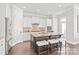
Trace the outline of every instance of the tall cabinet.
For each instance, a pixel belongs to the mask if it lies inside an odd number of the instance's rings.
[[[12,16],[11,15],[12,19],[12,39],[10,43],[11,46],[13,46],[18,43],[23,41],[23,10],[18,7],[17,7],[14,5],[11,6],[11,10]]]
[[[5,9],[6,11],[6,7],[5,6],[7,5],[3,4],[0,4],[0,55],[6,54],[5,53],[5,15],[6,17],[5,13],[6,15]]]
[[[22,26],[23,22],[22,23],[23,19],[23,10],[19,8],[14,5],[5,3],[6,4],[0,4],[0,55],[8,54],[8,52],[10,48],[11,47],[18,43],[23,41],[23,37],[22,39],[23,35],[22,37],[23,33],[23,24]]]

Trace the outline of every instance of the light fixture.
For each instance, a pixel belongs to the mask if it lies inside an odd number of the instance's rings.
[[[59,3],[58,7],[62,7],[61,3],[60,5]]]
[[[51,14],[50,10],[49,12],[48,10],[48,14]]]
[[[38,12],[41,10],[39,9],[35,10]]]
[[[21,7],[25,9],[27,7],[25,6]]]

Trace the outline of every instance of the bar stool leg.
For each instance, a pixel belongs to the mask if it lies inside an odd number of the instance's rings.
[[[38,53],[40,56],[40,45],[38,48]]]
[[[50,48],[49,50],[50,46],[49,44],[48,47],[48,55],[50,52]]]
[[[62,42],[60,42],[60,53],[61,55],[62,46]]]
[[[60,54],[60,41],[58,44],[58,54]]]
[[[52,43],[50,46],[51,54],[52,52]]]

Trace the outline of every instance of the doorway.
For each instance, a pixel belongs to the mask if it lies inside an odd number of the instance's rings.
[[[59,29],[60,27],[60,33],[63,34],[61,39],[63,40],[62,43],[62,52],[60,53],[65,54],[66,48],[65,50],[66,47],[65,46],[66,42],[65,44],[66,36],[66,17],[61,17],[60,20],[60,24]]]
[[[62,33],[64,38],[66,38],[66,17],[64,17],[60,19],[61,29],[61,33]]]

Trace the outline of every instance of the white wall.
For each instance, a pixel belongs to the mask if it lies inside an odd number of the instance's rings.
[[[57,20],[58,18],[58,33],[61,33],[61,29],[62,31],[60,21],[62,17],[66,17],[66,40],[69,42],[74,42],[74,8],[75,7],[71,6],[67,8],[66,7],[65,11],[57,15],[56,16]]]
[[[78,7],[74,6],[70,9],[68,9],[70,10],[66,12],[67,22],[67,39],[70,43],[75,44],[79,43],[79,33],[77,31],[77,15],[79,15],[79,11]]]
[[[69,9],[66,13],[66,20],[67,18],[66,25],[67,23],[66,28],[66,30],[67,34],[66,32],[67,40],[67,41],[72,42],[74,42],[74,8],[73,7]]]
[[[75,6],[74,7],[74,40],[79,43],[79,33],[77,31],[77,17],[79,14],[79,7]]]

